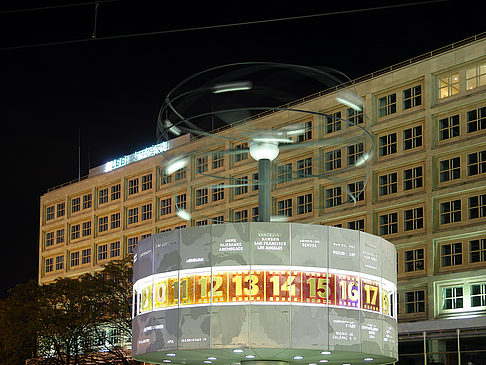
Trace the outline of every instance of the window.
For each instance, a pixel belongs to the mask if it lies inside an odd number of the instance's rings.
[[[204,157],[200,157],[196,158],[195,162],[196,172],[199,173],[203,173],[207,171],[208,171],[208,156],[202,156]]]
[[[71,226],[71,240],[75,240],[80,238],[80,224],[76,224]]]
[[[71,204],[71,212],[74,213],[80,211],[81,205],[81,198],[79,197],[72,199]]]
[[[363,219],[360,219],[356,220],[347,222],[347,228],[350,229],[361,231],[365,232],[365,220]]]
[[[333,151],[325,153],[325,169],[326,171],[330,171],[335,170],[341,168],[341,151],[342,150],[338,149]]]
[[[149,174],[142,176],[142,181],[141,190],[144,191],[151,190],[152,188],[152,174]]]
[[[168,175],[165,170],[166,169],[161,169],[160,172],[160,185],[164,185],[169,184],[172,182],[172,175]]]
[[[408,209],[404,211],[404,230],[407,231],[421,229],[424,227],[424,223],[423,208],[421,207],[416,207],[418,208]]]
[[[347,149],[347,165],[349,166],[354,165],[363,154],[363,143],[359,143],[357,144],[348,146]]]
[[[57,218],[62,217],[65,215],[65,203],[63,202],[57,204],[56,215]]]
[[[115,213],[110,215],[110,229],[115,229],[120,227],[120,213]]]
[[[47,232],[45,238],[45,246],[48,247],[54,245],[54,232]]]
[[[440,224],[447,224],[461,221],[461,199],[440,203]]]
[[[442,244],[440,247],[441,267],[446,267],[453,266],[462,265],[463,261],[462,258],[462,245],[461,241],[456,243]]]
[[[252,191],[256,191],[259,190],[259,186],[258,179],[259,178],[258,173],[253,173],[252,176],[252,183],[255,185],[252,185]]]
[[[326,134],[332,133],[341,130],[341,112],[337,112],[332,114],[325,117],[325,128]]]
[[[83,264],[87,264],[91,262],[91,249],[84,249],[83,251],[82,249],[82,253],[81,262]]]
[[[304,194],[306,195],[298,196],[297,199],[297,213],[298,215],[312,212],[312,194]]]
[[[87,237],[91,236],[91,221],[87,221],[82,223],[82,237]]]
[[[439,98],[444,98],[455,95],[459,93],[459,73],[454,73],[456,74],[452,74],[444,76],[439,78]]]
[[[392,94],[378,98],[378,117],[382,117],[396,113],[396,93]]]
[[[286,163],[288,164],[278,165],[277,170],[277,183],[280,184],[288,182],[292,180],[292,163]]]
[[[486,150],[483,151],[477,152],[475,152],[467,155],[467,166],[468,176],[472,176],[480,174],[486,173]]]
[[[346,110],[347,120],[354,124],[362,124],[363,122],[363,110],[359,111],[356,110],[352,108],[349,108]]]
[[[482,108],[475,109],[467,112],[466,114],[467,128],[467,132],[470,133],[486,129],[486,107],[480,107]]]
[[[98,246],[98,261],[106,260],[108,257],[108,244],[103,244]]]
[[[91,208],[92,202],[92,195],[90,192],[89,194],[83,195],[83,210]]]
[[[162,198],[160,201],[160,216],[163,216],[171,214],[171,204],[172,199],[170,198]]]
[[[242,195],[248,193],[248,176],[243,176],[243,177],[235,179],[235,183],[234,194],[236,196]]]
[[[70,266],[72,267],[79,266],[80,260],[79,255],[79,251],[75,252],[72,252],[71,255]]]
[[[471,285],[470,290],[470,297],[471,307],[486,306],[486,283],[478,283],[480,284],[475,284]]]
[[[300,160],[297,161],[297,178],[301,178],[313,175],[312,174],[312,159],[311,157]]]
[[[338,187],[329,188],[325,190],[325,206],[326,208],[330,208],[338,206],[342,204],[342,189],[339,185]]]
[[[137,223],[138,221],[138,207],[134,207],[136,208],[129,208],[128,211],[128,225]]]
[[[133,195],[138,193],[139,191],[139,179],[137,178],[133,178],[135,179],[130,179],[128,182],[128,195]]]
[[[225,184],[220,183],[222,184],[213,185],[212,188],[212,202],[214,202],[219,201],[224,199],[224,189],[223,185]]]
[[[196,190],[196,206],[200,206],[208,203],[208,188],[202,188]]]
[[[105,217],[100,217],[98,220],[98,232],[101,233],[107,231],[108,231],[108,216],[103,216]]]
[[[152,217],[152,204],[150,203],[146,204],[141,206],[141,221],[143,221],[150,220]]]
[[[175,200],[175,206],[176,210],[185,210],[186,208],[186,200],[187,198],[185,193],[183,194],[176,195]]]
[[[277,215],[280,216],[291,217],[292,215],[292,199],[285,199],[277,202]]]
[[[128,238],[127,239],[127,252],[130,253],[134,253],[134,250],[136,246],[138,243],[138,237],[130,237]]]
[[[398,232],[398,213],[394,212],[394,213],[385,214],[379,216],[379,229],[380,235],[386,235],[393,234]]]
[[[186,169],[184,168],[178,169],[180,170],[175,171],[174,176],[175,181],[179,181],[185,179],[186,177]]]
[[[405,313],[409,314],[412,313],[421,313],[425,312],[425,291],[423,290],[416,290],[418,291],[413,291],[405,292]]]
[[[422,145],[422,127],[423,126],[419,125],[408,129],[403,130],[403,150],[407,150],[419,147],[423,146]]]
[[[404,271],[409,272],[420,271],[425,269],[425,265],[424,248],[409,250],[404,251]]]
[[[391,134],[379,137],[379,155],[380,157],[385,156],[396,153],[397,151],[397,136],[396,132]]]
[[[111,187],[111,200],[113,201],[119,199],[120,199],[121,193],[120,195],[121,189],[121,184],[116,184]]]
[[[468,218],[471,219],[482,218],[486,217],[486,194],[482,194],[477,196],[468,197],[468,213],[469,211]]]
[[[347,192],[349,196],[354,203],[361,201],[364,201],[364,181],[357,181],[359,182],[354,182],[347,184]]]
[[[451,180],[460,179],[460,157],[456,157],[449,159],[443,160],[439,162],[439,170],[440,182],[446,182]]]
[[[64,229],[60,229],[56,231],[56,244],[59,244],[64,243]]]
[[[299,134],[297,137],[297,142],[301,142],[309,140],[313,139],[312,138],[312,121],[308,121],[303,123],[304,129],[304,133]]]
[[[213,152],[212,155],[212,169],[216,169],[224,166],[224,156],[222,152]]]
[[[110,258],[112,258],[120,256],[120,243],[121,242],[118,241],[110,243]]]
[[[399,175],[395,172],[379,176],[378,180],[379,190],[379,195],[382,196],[393,194],[397,192],[398,183],[397,182],[398,180],[397,175]]]
[[[460,122],[459,115],[454,115],[452,116],[439,119],[439,140],[441,141],[460,136]]]
[[[239,162],[248,159],[248,152],[241,152],[243,153],[238,153],[234,155],[234,161],[237,162]],[[238,144],[234,146],[235,148],[235,150],[243,150],[248,149],[248,143],[244,142],[245,143]]]
[[[419,85],[403,90],[402,93],[403,108],[404,110],[412,108],[418,106],[422,104],[422,90],[421,85]]]
[[[195,222],[195,226],[204,226],[208,225],[208,220],[206,219],[202,220],[199,220]]]
[[[222,215],[220,216],[218,216],[211,218],[211,224],[223,224],[224,222],[224,216]]]
[[[248,222],[248,210],[246,209],[238,211],[236,211],[234,213],[234,222]]]
[[[486,238],[481,238],[483,239],[476,239],[469,241],[469,245],[470,263],[485,262],[486,262]]]
[[[403,170],[403,187],[404,191],[419,188],[423,186],[423,171],[422,166],[412,168]]]
[[[98,205],[100,205],[104,204],[108,202],[108,188],[103,188],[105,189],[100,189],[98,192]]]
[[[463,308],[463,286],[453,286],[451,287],[446,287],[442,288],[442,293],[441,297],[442,301],[442,310],[452,309]]]
[[[55,208],[54,206],[50,206],[46,208],[46,220],[48,221],[54,219],[55,215]]]
[[[61,270],[63,270],[64,266],[64,256],[57,256],[56,259],[56,271]]]
[[[47,258],[49,259],[45,259],[45,272],[48,273],[53,271],[54,269],[54,259],[52,258]]]
[[[482,86],[486,85],[486,64],[481,64],[483,65],[478,65],[473,67],[466,70],[466,86],[467,90],[473,89]]]

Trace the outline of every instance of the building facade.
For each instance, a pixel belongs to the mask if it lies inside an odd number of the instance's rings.
[[[481,363],[480,356],[486,353],[486,40],[483,34],[356,80],[349,86],[326,91],[298,103],[299,108],[351,120],[371,131],[375,139],[375,156],[369,176],[365,167],[341,171],[342,167],[355,162],[364,146],[297,148],[281,153],[272,170],[272,214],[288,217],[291,222],[331,225],[360,230],[379,235],[396,245],[397,253],[399,329],[400,335],[400,363]],[[40,198],[39,284],[47,284],[59,277],[73,277],[100,270],[103,263],[130,255],[140,239],[162,231],[229,221],[255,221],[258,217],[258,186],[250,182],[258,180],[258,165],[246,152],[229,154],[222,152],[246,147],[244,142],[235,143],[225,138],[196,138],[186,135],[90,170],[89,177],[50,190]],[[251,120],[252,128],[275,128],[287,123],[300,123],[306,125],[306,132],[298,137],[300,143],[353,133],[353,127],[335,118],[299,113],[275,112]],[[359,112],[336,101],[337,92],[350,87],[364,99],[364,112]],[[183,154],[191,156],[191,165],[169,175],[165,173],[166,159]],[[248,126],[240,124],[215,133],[228,136]],[[352,203],[346,203],[349,192],[363,190]],[[176,212],[182,208],[193,217],[185,221]],[[318,176],[331,175],[335,169],[340,179],[325,179]],[[228,180],[236,184],[229,188]]]

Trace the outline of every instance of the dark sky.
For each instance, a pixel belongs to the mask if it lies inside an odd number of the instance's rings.
[[[2,250],[3,258],[0,297],[5,297],[8,288],[37,276],[39,224],[39,198],[47,189],[78,177],[78,138],[81,137],[81,175],[87,175],[88,169],[155,143],[155,125],[158,111],[166,93],[180,81],[198,71],[227,63],[247,61],[268,61],[333,67],[354,78],[480,33],[484,31],[484,21],[476,1],[417,2],[410,6],[347,13],[346,11],[412,3],[404,1],[236,2],[220,2],[150,1],[146,0],[101,2],[98,8],[97,27],[97,40],[91,40],[94,26],[94,5],[58,7],[59,5],[78,4],[84,0],[52,1],[3,1],[0,7],[0,115],[3,131],[3,205],[4,210]],[[115,37],[122,35],[308,15],[329,12],[344,12],[334,15],[212,29],[131,37]],[[20,48],[11,47],[56,43],[66,43]],[[15,10],[51,7],[27,11]]]

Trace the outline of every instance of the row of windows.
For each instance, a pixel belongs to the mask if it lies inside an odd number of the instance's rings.
[[[418,205],[395,209],[391,208],[385,213],[376,213],[376,233],[385,237],[392,237],[396,235],[421,232],[426,228],[424,205]],[[438,210],[437,217],[439,227],[448,227],[454,223],[464,222],[468,223],[486,218],[486,194],[481,193],[461,197],[446,201],[440,200],[436,205]],[[365,201],[364,181],[355,181],[342,186],[326,187],[321,188],[321,204],[326,210],[341,206],[346,203],[360,204]],[[313,212],[315,201],[312,192],[304,194],[275,199],[274,212],[277,216],[298,218]],[[159,218],[175,216],[179,210],[187,210],[187,194],[183,193],[170,197],[164,197],[159,200]],[[126,228],[152,220],[153,216],[153,206],[151,202],[126,209]],[[121,228],[121,215],[119,211],[95,218],[97,236]],[[201,206],[224,199],[224,189],[216,184],[213,189],[204,188],[195,190],[195,201],[196,207]],[[85,221],[69,225],[69,234],[70,242],[93,237],[92,219]],[[379,195],[395,194],[398,189],[398,182],[396,172],[379,176]],[[257,206],[249,209],[231,208],[231,221],[258,220],[258,211]],[[45,232],[45,248],[65,243],[65,228],[59,228]],[[420,177],[418,173],[409,180],[405,179],[411,171],[416,171],[416,166],[409,169],[404,169],[404,188],[410,186],[421,186]],[[358,224],[349,222],[353,229],[359,229],[364,223]]]
[[[464,70],[459,70],[438,76],[438,95],[439,99],[447,98],[458,94],[462,91],[475,89],[486,85],[486,64],[480,64],[469,67]]]

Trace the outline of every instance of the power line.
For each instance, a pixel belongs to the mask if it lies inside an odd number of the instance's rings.
[[[65,8],[85,6],[91,5],[91,6],[95,5],[96,1],[89,1],[91,2],[71,3],[72,4],[57,5],[41,7],[37,7],[20,9],[6,10],[0,11],[0,15],[5,14],[12,14],[29,12],[38,11],[49,10],[61,8]],[[103,1],[99,1],[99,3],[106,3],[122,1],[120,0],[101,0]]]
[[[454,0],[431,0],[429,1],[422,1],[410,3],[390,5],[350,10],[346,10],[323,13],[270,19],[258,20],[225,24],[194,27],[148,32],[125,34],[110,36],[86,38],[62,41],[41,43],[0,48],[0,51],[4,51],[29,48],[63,45],[78,43],[83,43],[93,41],[122,39],[148,36],[169,34],[196,31],[227,28],[252,25],[268,23],[272,23],[286,21],[307,19],[328,16],[348,14],[361,13],[373,11],[407,7],[421,5],[448,2]],[[90,6],[96,2],[89,2]],[[109,0],[112,1],[119,1],[117,0]]]

